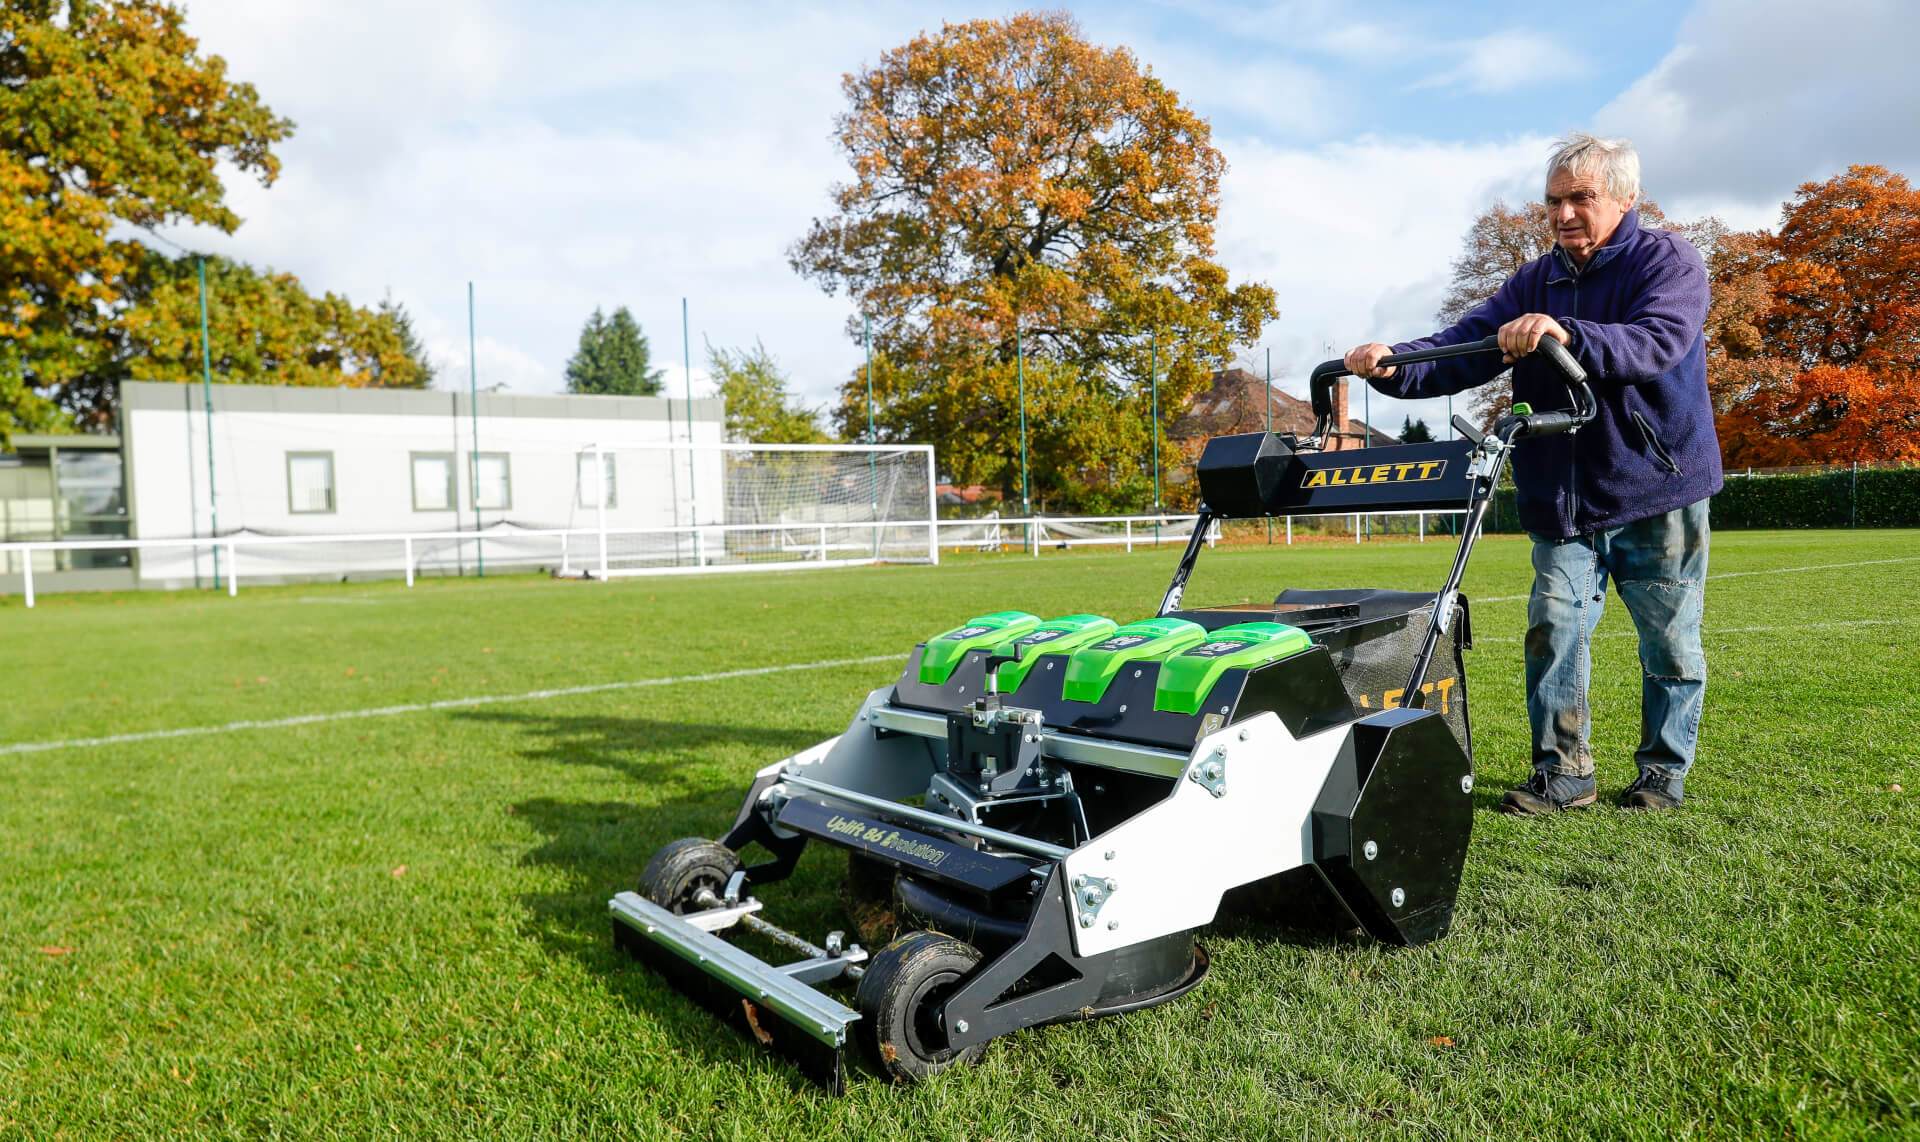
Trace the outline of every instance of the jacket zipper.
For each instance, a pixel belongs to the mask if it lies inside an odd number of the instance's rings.
[[[1565,530],[1570,534],[1578,534],[1574,522],[1576,511],[1577,483],[1577,449],[1578,434],[1574,433],[1567,436],[1568,448],[1569,476],[1567,488]],[[1572,267],[1572,301],[1570,318],[1578,319],[1578,301],[1580,274],[1578,267]]]

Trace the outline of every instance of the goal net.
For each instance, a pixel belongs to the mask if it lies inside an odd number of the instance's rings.
[[[814,566],[879,562],[937,562],[933,453],[930,446],[676,444],[581,449],[576,456],[576,493],[565,573],[595,577],[687,571]]]

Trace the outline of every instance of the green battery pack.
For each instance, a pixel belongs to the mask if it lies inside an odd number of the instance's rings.
[[[1074,651],[1070,658],[1062,689],[1063,697],[1069,700],[1090,703],[1099,702],[1121,669],[1130,663],[1160,659],[1206,640],[1206,630],[1197,623],[1180,619],[1162,617],[1131,623],[1116,629],[1108,637]]]
[[[1299,628],[1275,622],[1250,622],[1218,628],[1203,641],[1167,658],[1160,667],[1154,702],[1155,710],[1185,714],[1197,714],[1204,706],[1214,685],[1227,670],[1252,668],[1299,653],[1312,645],[1310,637]]]
[[[1017,690],[1040,657],[1045,654],[1067,654],[1116,632],[1118,624],[1112,619],[1090,614],[1078,614],[1049,619],[1030,632],[1003,642],[994,648],[995,655],[1013,655],[1017,660],[999,667],[997,686],[1003,693]]]
[[[926,640],[919,667],[919,681],[929,685],[944,685],[968,652],[992,647],[1030,632],[1042,622],[1037,615],[1016,611],[1003,611],[975,617],[963,624]]]

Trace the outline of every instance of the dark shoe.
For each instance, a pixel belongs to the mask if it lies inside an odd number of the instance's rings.
[[[1598,796],[1593,775],[1582,777],[1536,771],[1528,781],[1507,791],[1499,806],[1501,811],[1521,815],[1543,815],[1562,810],[1591,806]]]
[[[1679,806],[1683,799],[1683,780],[1652,771],[1643,770],[1634,783],[1622,794],[1619,804],[1624,809],[1671,809]]]

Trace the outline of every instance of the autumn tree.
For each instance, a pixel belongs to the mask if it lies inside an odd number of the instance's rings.
[[[405,309],[390,301],[375,309],[360,308],[338,294],[311,295],[294,275],[255,268],[228,259],[210,256],[204,259],[208,316],[208,355],[213,375],[224,383],[381,388],[425,388],[434,375],[413,335]],[[148,251],[124,281],[127,308],[118,321],[120,336],[112,345],[112,367],[76,378],[69,386],[77,408],[92,411],[111,407],[112,391],[89,391],[102,377],[160,381],[198,381],[202,373],[199,258],[170,258]]]
[[[598,307],[583,325],[576,351],[566,364],[567,391],[579,394],[651,396],[661,392],[661,371],[650,368],[650,347],[644,334],[628,309],[621,305],[607,318]]]
[[[0,347],[0,430],[58,427],[69,413],[99,419],[101,379],[121,357],[130,276],[147,264],[146,250],[127,231],[193,222],[231,233],[241,221],[226,205],[218,164],[270,185],[280,166],[270,147],[290,135],[292,124],[266,108],[251,85],[230,80],[222,58],[202,54],[178,9],[159,0],[11,0],[0,8]]]
[[[831,293],[844,290],[872,325],[881,436],[934,443],[952,479],[997,484],[1012,499],[1019,495],[1019,394],[1023,372],[1036,497],[1087,506],[1104,497],[1135,509],[1150,500],[1147,379],[1150,364],[1158,364],[1163,425],[1189,401],[1235,344],[1253,341],[1276,312],[1273,292],[1262,284],[1232,284],[1213,254],[1223,156],[1211,144],[1209,127],[1126,49],[1090,45],[1065,14],[1025,14],[948,26],[883,54],[878,64],[842,80],[848,106],[834,125],[853,177],[831,191],[837,213],[817,220],[789,252],[793,267]],[[865,431],[865,372],[852,372],[834,416],[843,432]]]
[[[1803,184],[1785,206],[1780,231],[1751,260],[1764,274],[1772,295],[1758,323],[1760,347],[1749,380],[1751,391],[1735,402],[1734,413],[1752,417],[1771,436],[1797,444],[1817,461],[1920,460],[1920,193],[1904,177],[1877,166],[1857,165],[1825,182]]]
[[[724,403],[727,438],[756,443],[826,443],[827,437],[818,422],[818,413],[794,400],[787,375],[763,344],[757,342],[753,348],[731,350],[707,346],[708,367]]]

